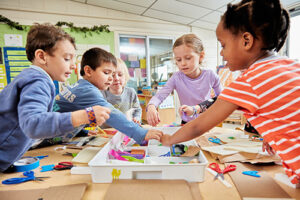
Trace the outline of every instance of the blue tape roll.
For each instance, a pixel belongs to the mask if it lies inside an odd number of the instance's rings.
[[[22,157],[21,159],[15,162],[14,163],[14,167],[16,172],[23,172],[32,170],[38,167],[39,167],[39,159],[35,157]]]

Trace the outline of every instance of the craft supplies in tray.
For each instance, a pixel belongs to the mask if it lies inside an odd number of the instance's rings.
[[[192,182],[200,182],[204,181],[204,176],[207,160],[195,141],[193,140],[167,147],[161,145],[159,141],[155,140],[151,140],[144,146],[138,146],[129,141],[127,141],[122,133],[118,132],[112,139],[111,141],[107,143],[89,163],[91,169],[92,179],[94,183],[107,183],[111,182],[115,179],[183,179]],[[174,129],[174,127],[161,127],[161,130],[168,134],[176,132],[180,127]]]

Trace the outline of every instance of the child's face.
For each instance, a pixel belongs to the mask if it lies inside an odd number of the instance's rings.
[[[223,25],[223,21],[221,21],[218,25],[216,30],[216,34],[218,39],[221,44],[222,48],[220,54],[226,62],[226,66],[232,71],[241,70],[247,68],[248,59],[249,57],[244,53],[246,53],[244,49],[244,44],[241,35],[243,34],[233,35],[228,29],[224,29]]]
[[[188,76],[192,76],[196,73],[199,68],[199,63],[201,63],[204,57],[204,54],[200,54],[195,52],[192,48],[187,46],[183,44],[183,45],[178,46],[173,49],[174,54],[176,63],[180,71],[184,73],[184,74]]]
[[[111,86],[110,87],[111,90],[119,90],[123,88],[125,84],[125,76],[124,71],[122,67],[118,66],[116,69],[116,70],[113,74],[113,81]]]
[[[111,63],[103,63],[102,65],[96,68],[96,70],[91,70],[89,76],[89,81],[94,85],[100,90],[107,90],[110,85],[112,84],[113,76],[112,76],[115,71],[116,67]]]
[[[44,69],[50,76],[53,80],[56,80],[62,82],[66,81],[70,76],[72,72],[73,69],[75,69],[74,59],[75,55],[75,49],[72,43],[68,40],[64,40],[62,41],[58,41],[54,47],[55,49],[53,53],[52,51],[52,55],[46,53],[45,57],[46,65]]]

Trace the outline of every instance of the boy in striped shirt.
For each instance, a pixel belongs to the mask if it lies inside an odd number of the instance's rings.
[[[232,71],[241,70],[244,72],[222,92],[215,103],[206,111],[193,121],[184,126],[172,136],[164,135],[161,140],[164,145],[169,145],[192,139],[204,133],[218,124],[228,117],[235,109],[240,109],[244,111],[246,117],[264,139],[263,149],[267,151],[271,154],[275,152],[281,157],[283,166],[290,181],[294,184],[300,184],[300,69],[300,62],[275,55],[283,45],[287,36],[289,28],[289,16],[286,10],[282,8],[278,0],[262,0],[258,1],[250,0],[244,0],[239,3],[234,5],[229,4],[225,13],[222,17],[216,31],[217,37],[222,46],[221,54],[226,62],[226,66]]]

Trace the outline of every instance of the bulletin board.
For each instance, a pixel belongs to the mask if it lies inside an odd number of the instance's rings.
[[[3,50],[4,59],[5,63],[6,79],[7,84],[9,84],[23,69],[28,68],[31,64],[31,62],[29,62],[26,55],[26,51],[24,47],[4,47]]]
[[[23,30],[23,31],[10,28],[7,24],[0,24],[0,91],[18,74],[25,68],[31,64],[27,59],[25,51],[27,33],[30,27],[28,25],[27,30]],[[99,47],[104,49],[114,54],[115,51],[114,46],[114,32],[88,33],[75,32],[68,28],[63,29],[75,38],[75,42],[77,47],[76,66],[77,67],[73,72],[70,77],[66,82],[67,85],[75,83],[79,77],[79,71],[81,59],[83,53],[90,48],[95,47]],[[58,92],[58,83],[55,83]]]

